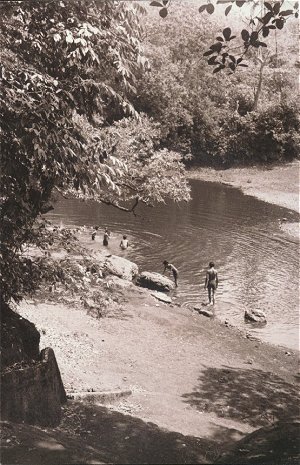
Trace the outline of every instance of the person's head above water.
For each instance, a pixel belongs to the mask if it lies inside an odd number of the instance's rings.
[[[214,262],[209,262],[209,267],[211,268],[215,266]]]
[[[168,261],[166,260],[164,260],[163,263],[164,265],[168,265]]]
[[[127,238],[127,236],[125,235],[123,235],[123,239],[126,240]]]

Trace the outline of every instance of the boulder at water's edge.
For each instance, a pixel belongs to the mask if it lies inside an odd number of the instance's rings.
[[[165,292],[169,292],[171,290],[175,288],[175,284],[168,278],[158,273],[152,272],[142,272],[138,277],[136,282],[138,286],[144,287],[149,289],[154,290]]]
[[[263,311],[257,310],[246,310],[245,313],[245,319],[252,322],[266,323],[267,322],[265,313]]]
[[[138,266],[134,263],[124,258],[112,255],[105,260],[104,265],[104,270],[109,274],[117,276],[122,279],[131,280],[138,274]]]

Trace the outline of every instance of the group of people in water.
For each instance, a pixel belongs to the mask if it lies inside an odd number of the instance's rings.
[[[110,230],[109,232],[108,228],[105,228],[103,238],[103,245],[108,247],[110,235]],[[128,248],[129,244],[128,240],[126,235],[123,235],[123,236],[120,243],[120,247],[122,250],[126,250]],[[96,225],[91,235],[92,240],[95,240],[99,227],[97,226]]]
[[[206,273],[204,287],[208,291],[208,295],[209,305],[213,305],[215,302],[215,292],[218,287],[218,273],[215,267],[214,262],[210,262]],[[163,274],[165,274],[167,270],[172,273],[174,280],[175,286],[178,287],[178,271],[176,267],[171,263],[164,259],[163,263],[164,267]],[[129,243],[126,235],[123,236],[120,243],[120,249],[125,250],[129,247]],[[103,236],[103,245],[108,246],[110,235],[110,231],[106,227]],[[99,227],[96,225],[92,233],[92,240],[95,240]]]

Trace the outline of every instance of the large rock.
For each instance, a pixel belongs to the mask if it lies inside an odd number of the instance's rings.
[[[246,310],[245,313],[245,319],[252,322],[265,323],[267,322],[266,316],[264,312],[259,310]]]
[[[132,280],[138,273],[138,266],[134,263],[124,258],[112,255],[105,260],[104,265],[104,269],[107,273],[112,274],[120,278],[128,280]]]
[[[1,411],[2,419],[17,422],[22,422],[47,426],[55,426],[59,424],[61,416],[61,404],[67,401],[66,395],[59,370],[53,350],[49,348],[41,350],[40,360],[30,364],[19,364],[8,367],[1,372]]]
[[[215,463],[217,464],[246,465],[298,465],[300,461],[299,432],[300,434],[299,422],[292,420],[289,422],[277,422],[269,426],[257,430],[247,435],[239,441],[233,443],[229,450],[221,455]]]
[[[158,273],[152,272],[142,272],[138,277],[136,282],[138,286],[144,287],[149,289],[154,290],[165,292],[169,292],[171,290],[175,288],[175,284],[168,278]]]
[[[211,317],[210,318],[214,316],[214,313],[213,312],[203,308],[199,307],[195,306],[197,307],[194,307],[194,310],[198,312],[198,313],[207,317]]]
[[[0,347],[1,351],[1,367],[4,368],[19,362],[35,360],[39,360],[39,356],[40,352],[39,349],[40,335],[34,324],[23,318],[18,314],[12,311],[6,303],[1,303],[1,343]]]
[[[172,301],[171,297],[167,295],[162,292],[156,291],[154,291],[150,294],[158,300],[168,304],[172,303]]]

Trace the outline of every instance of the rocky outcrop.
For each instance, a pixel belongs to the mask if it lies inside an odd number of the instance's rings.
[[[8,420],[16,422],[22,422],[47,426],[48,425],[54,426],[59,424],[61,415],[61,404],[66,402],[66,395],[53,350],[49,348],[41,350],[40,361],[23,366],[14,366],[10,368],[6,368],[1,375],[1,416],[3,420]]]
[[[104,273],[111,274],[123,279],[131,281],[138,273],[138,266],[134,263],[124,258],[112,255],[107,257],[104,263]]]
[[[2,369],[13,364],[20,362],[35,360],[39,360],[39,349],[40,335],[35,326],[35,325],[11,310],[6,303],[1,303],[1,365]]]
[[[175,284],[168,278],[158,273],[152,272],[142,272],[138,277],[136,281],[136,285],[143,287],[153,290],[165,292],[169,292],[171,290],[175,288]]]
[[[245,320],[253,322],[262,323],[266,323],[267,321],[266,316],[264,312],[259,310],[246,310],[245,313]]]
[[[247,435],[241,440],[234,443],[230,450],[222,454],[216,462],[216,464],[247,465],[295,465],[300,463],[300,453],[299,442],[300,424],[297,422],[278,422],[270,426],[264,427],[253,432]]]
[[[211,317],[210,318],[214,316],[214,313],[213,312],[201,307],[196,307],[198,306],[194,307],[194,310],[198,312],[200,314],[207,317]]]
[[[172,301],[171,297],[162,292],[157,291],[153,291],[154,292],[150,292],[152,293],[150,294],[158,300],[168,304],[172,303]]]
[[[49,348],[39,351],[40,335],[34,324],[11,310],[6,303],[2,303],[1,308],[2,313],[1,318],[1,416],[2,420],[44,425],[57,425],[60,420],[61,403],[66,402],[66,396],[53,350]]]

